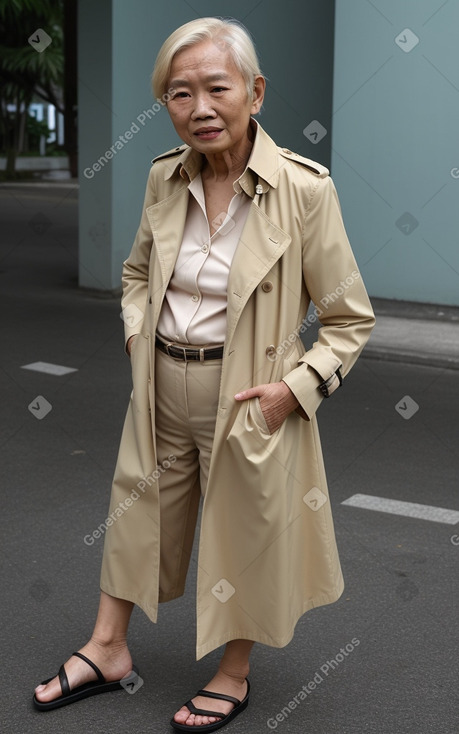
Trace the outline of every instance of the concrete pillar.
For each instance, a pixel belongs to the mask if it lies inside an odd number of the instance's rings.
[[[110,160],[102,167],[97,162],[112,143],[114,122],[113,95],[112,40],[112,0],[100,0],[96,3],[86,0],[80,0],[78,18],[78,72],[79,80],[78,93],[79,179],[80,183],[79,204],[79,283],[81,287],[104,291],[111,291],[119,287],[119,273],[115,275],[113,265],[113,233],[116,226],[116,217],[112,203],[113,167]]]

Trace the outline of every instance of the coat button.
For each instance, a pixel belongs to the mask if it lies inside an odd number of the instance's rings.
[[[292,153],[292,151],[286,148],[284,148],[282,149],[285,154],[291,155]]]
[[[266,349],[266,354],[267,356],[271,356],[276,353],[276,349],[274,345],[269,345]]]
[[[263,283],[261,287],[264,292],[266,293],[270,292],[273,288],[273,285],[271,281],[267,281]]]

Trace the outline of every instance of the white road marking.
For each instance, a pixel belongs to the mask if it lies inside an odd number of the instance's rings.
[[[53,375],[60,376],[77,371],[77,368],[72,368],[54,364],[45,362],[38,362],[32,363],[27,365],[21,366],[21,368]]]
[[[459,511],[427,505],[372,496],[361,494],[355,494],[341,503],[344,505],[409,517],[443,523],[453,525],[459,523]]]

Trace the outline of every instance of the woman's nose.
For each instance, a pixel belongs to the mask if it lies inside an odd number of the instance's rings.
[[[211,101],[207,95],[200,95],[195,97],[195,103],[194,108],[192,114],[192,119],[215,118],[216,114],[211,103]]]

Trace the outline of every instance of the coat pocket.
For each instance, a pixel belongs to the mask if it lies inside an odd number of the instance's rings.
[[[258,463],[269,458],[270,452],[278,441],[279,436],[282,432],[282,427],[270,435],[258,398],[245,400],[240,406],[232,426],[227,437],[227,442],[232,448],[234,452],[244,457],[244,459]]]
[[[265,417],[261,408],[260,400],[257,396],[250,401],[252,410],[253,416],[254,421],[261,433],[271,435],[266,421]]]

